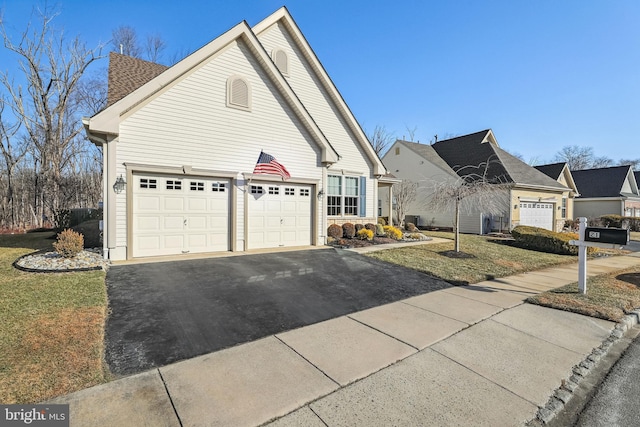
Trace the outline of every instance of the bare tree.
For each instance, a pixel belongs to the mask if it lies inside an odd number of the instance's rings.
[[[34,216],[42,218],[46,212],[55,213],[60,209],[63,200],[61,188],[63,180],[63,172],[72,158],[81,151],[82,139],[80,135],[82,128],[77,112],[78,104],[74,95],[83,74],[89,65],[101,57],[101,45],[93,49],[86,48],[83,42],[77,37],[68,42],[65,38],[63,32],[54,30],[51,24],[56,15],[45,10],[40,12],[35,25],[31,22],[14,44],[3,23],[0,23],[4,46],[18,57],[18,64],[27,88],[15,83],[6,71],[0,75],[0,83],[6,91],[8,104],[24,132],[34,164],[34,170],[39,171],[34,184],[35,192],[34,200],[40,200],[39,212],[35,212]]]
[[[556,161],[567,163],[570,170],[579,170],[591,168],[594,155],[592,147],[582,147],[575,145],[563,147],[555,156]]]
[[[624,166],[628,165],[632,166],[635,171],[639,171],[640,169],[640,158],[636,159],[620,159],[617,165]]]
[[[454,246],[455,252],[460,252],[459,233],[461,211],[469,213],[477,211],[494,215],[501,215],[509,206],[508,195],[512,184],[501,177],[490,177],[488,173],[492,159],[479,165],[460,167],[456,171],[460,178],[456,180],[437,181],[433,183],[433,191],[429,198],[430,205],[433,210],[443,212],[454,212]]]
[[[393,185],[393,193],[395,204],[395,212],[398,226],[402,227],[404,224],[405,217],[410,205],[415,201],[417,197],[418,183],[408,180],[404,180],[399,183]]]
[[[8,222],[8,226],[12,229],[16,227],[17,221],[17,216],[14,198],[15,191],[14,184],[14,176],[19,163],[27,152],[26,145],[18,143],[14,138],[20,127],[20,123],[10,123],[4,119],[4,115],[6,103],[4,99],[0,97],[0,148],[6,172],[6,190],[2,202],[2,209],[5,214],[2,219]]]
[[[394,139],[394,136],[389,133],[385,127],[386,126],[376,125],[372,133],[368,135],[369,140],[375,151],[381,157],[386,151]]]
[[[412,128],[411,128],[407,125],[405,125],[408,135],[408,137],[407,141],[413,142],[415,141],[415,137],[417,130],[417,128],[419,127],[415,126]]]
[[[591,162],[591,168],[602,168],[611,166],[615,163],[614,162],[613,160],[609,158],[604,156],[599,156],[601,157],[594,157]]]
[[[159,62],[166,47],[166,42],[157,34],[152,35],[147,35],[146,40],[144,47],[146,58],[149,61],[157,63]]]
[[[140,58],[142,51],[140,47],[136,31],[133,27],[124,25],[112,30],[112,42],[113,50],[124,55]]]

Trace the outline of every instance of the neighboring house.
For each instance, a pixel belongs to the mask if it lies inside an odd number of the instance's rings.
[[[563,197],[561,205],[560,219],[574,219],[573,210],[573,204],[574,198],[578,196],[579,193],[571,172],[567,163],[563,162],[557,163],[534,166],[534,168],[555,180],[562,185],[569,188],[571,190],[567,197]]]
[[[89,139],[104,149],[104,248],[106,257],[117,260],[151,256],[324,244],[327,224],[337,222],[377,222],[378,185],[389,187],[392,182],[384,178],[387,172],[358,123],[286,8],[282,8],[252,28],[242,22],[170,68],[115,54],[110,55],[108,107],[84,122]],[[290,174],[288,180],[277,174],[253,173],[257,160],[263,151],[276,159]]]
[[[452,182],[467,174],[481,171],[488,164],[487,179],[512,184],[508,197],[510,203],[504,206],[504,214],[499,216],[486,215],[477,210],[469,214],[461,214],[460,228],[462,232],[479,234],[501,229],[508,230],[520,224],[540,227],[555,230],[561,230],[569,212],[562,209],[564,199],[570,197],[571,189],[523,162],[500,148],[492,131],[486,130],[476,133],[437,142],[433,146],[398,140],[383,157],[383,161],[392,174],[399,178],[419,183],[418,197],[407,213],[410,218],[418,217],[418,226],[453,227],[453,213],[439,213],[429,208],[428,199],[437,183],[445,181]],[[384,208],[382,214],[389,214]],[[386,206],[384,198],[381,205]]]
[[[581,197],[574,198],[574,216],[591,218],[609,214],[640,217],[640,196],[636,177],[631,166],[623,166],[571,171]]]

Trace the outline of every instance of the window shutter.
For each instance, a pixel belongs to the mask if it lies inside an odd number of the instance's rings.
[[[361,178],[360,176],[360,186],[359,191],[360,189],[359,198],[359,203],[360,217],[365,217],[366,215],[366,177],[362,176]]]

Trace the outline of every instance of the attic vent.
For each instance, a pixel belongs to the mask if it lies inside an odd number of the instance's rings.
[[[250,110],[250,104],[251,92],[249,84],[245,79],[239,76],[231,76],[227,82],[227,106],[241,109]]]
[[[280,71],[283,75],[288,76],[289,72],[288,63],[288,57],[285,51],[279,49],[275,49],[272,54],[273,59],[276,66]]]

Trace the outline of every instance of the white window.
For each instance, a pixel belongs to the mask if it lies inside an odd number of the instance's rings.
[[[380,199],[378,199],[378,216],[382,216],[382,200]]]
[[[285,190],[285,195],[289,195],[294,196],[295,194],[295,189],[293,188],[286,187]]]
[[[279,187],[268,187],[268,192],[269,194],[273,194],[275,195],[279,194]]]
[[[360,181],[360,177],[339,176],[329,175],[328,178],[327,214],[334,216],[342,215],[349,216],[358,216],[360,211],[361,196]]]
[[[288,57],[285,51],[281,49],[274,49],[272,53],[272,57],[274,62],[276,66],[283,75],[288,76],[289,72],[289,66]]]
[[[625,208],[624,216],[629,217],[633,216],[632,215],[632,209],[630,208]]]
[[[262,186],[258,186],[252,185],[250,189],[250,193],[253,194],[264,194],[264,190]]]
[[[247,80],[240,76],[232,76],[227,81],[227,106],[249,111],[251,106],[251,88]]]
[[[309,197],[310,195],[310,190],[307,188],[301,188],[299,191],[299,195],[305,197]]]

